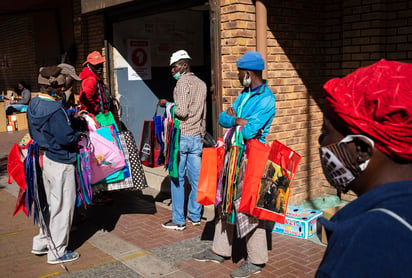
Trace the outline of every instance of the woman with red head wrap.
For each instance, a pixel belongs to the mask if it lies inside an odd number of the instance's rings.
[[[320,221],[327,231],[328,245],[322,262],[315,277],[411,277],[412,271],[412,199],[412,64],[392,61],[381,60],[375,64],[359,69],[343,78],[336,78],[327,82],[324,87],[326,94],[326,108],[322,133],[319,139],[321,160],[324,173],[328,181],[341,192],[354,191],[359,197],[345,206],[329,221],[322,218]]]

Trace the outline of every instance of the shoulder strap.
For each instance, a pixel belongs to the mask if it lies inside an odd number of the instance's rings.
[[[406,227],[411,231],[412,231],[412,226],[405,220],[400,216],[392,211],[384,208],[376,208],[369,211],[380,211],[390,216],[402,224]]]

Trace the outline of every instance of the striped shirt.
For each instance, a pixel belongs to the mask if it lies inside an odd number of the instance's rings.
[[[206,98],[207,92],[205,83],[191,72],[189,72],[179,77],[173,92],[174,103],[176,104],[175,111],[175,116],[180,122],[180,131],[182,135],[193,136],[201,134],[203,136],[206,130]]]

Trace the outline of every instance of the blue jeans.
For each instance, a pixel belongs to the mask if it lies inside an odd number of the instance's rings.
[[[202,205],[197,202],[197,189],[200,170],[201,158],[203,143],[200,135],[190,136],[181,135],[180,138],[178,160],[178,178],[171,178],[171,185],[172,207],[172,219],[175,224],[185,224],[184,206],[185,202],[185,187],[184,189],[186,170],[189,182],[191,186],[191,191],[189,195],[187,210],[188,208],[188,216],[194,221],[200,221]]]

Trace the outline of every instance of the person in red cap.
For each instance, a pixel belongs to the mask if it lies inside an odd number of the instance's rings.
[[[103,68],[105,59],[98,51],[93,51],[87,56],[87,60],[83,64],[83,69],[79,76],[82,81],[79,99],[80,111],[86,111],[94,115],[111,111],[111,98],[104,85],[102,79]],[[108,203],[112,201],[110,195],[106,190],[101,192],[96,192],[93,197],[93,204],[99,204]]]
[[[82,80],[80,96],[79,97],[79,103],[81,106],[80,110],[85,110],[91,114],[96,115],[101,112],[104,113],[108,112],[110,109],[110,96],[107,91],[106,91],[102,81],[103,66],[106,59],[97,51],[93,51],[87,56],[87,60],[83,64],[84,68],[83,69],[79,76]]]
[[[411,277],[412,271],[412,206],[412,64],[383,60],[376,63],[359,69],[343,78],[335,78],[327,82],[324,86],[326,97],[326,106],[322,131],[319,138],[321,163],[328,182],[340,192],[345,193],[351,189],[358,197],[336,213],[330,221],[321,217],[320,222],[325,227],[328,240],[328,245],[323,259],[316,273],[316,277]]]

